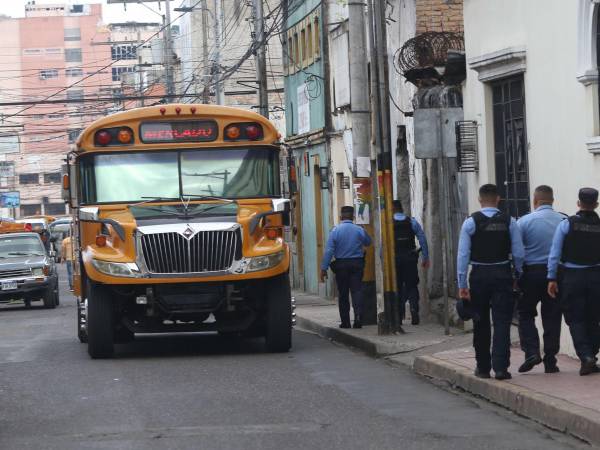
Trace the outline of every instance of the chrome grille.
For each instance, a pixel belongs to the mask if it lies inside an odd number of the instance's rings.
[[[199,232],[189,239],[176,232],[145,234],[141,235],[141,249],[145,263],[150,273],[162,273],[166,274],[216,272],[229,269],[235,260],[241,258],[241,237],[239,228],[235,230],[219,231],[203,231]]]
[[[27,269],[5,270],[0,270],[0,279],[6,279],[24,277],[28,277],[32,275],[31,269],[27,268]]]

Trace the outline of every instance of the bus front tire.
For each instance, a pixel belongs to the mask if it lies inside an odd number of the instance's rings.
[[[114,316],[112,300],[110,295],[104,287],[88,282],[87,297],[88,295],[87,328],[88,352],[92,359],[111,358],[114,354]]]
[[[266,289],[267,294],[266,331],[266,347],[268,352],[273,353],[281,353],[290,351],[292,343],[292,318],[291,295],[289,280],[289,275],[286,273],[273,278],[269,280]]]

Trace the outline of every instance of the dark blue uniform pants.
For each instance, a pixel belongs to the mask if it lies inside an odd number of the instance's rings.
[[[595,357],[599,351],[600,341],[600,268],[580,269],[571,269],[565,268],[562,275],[559,289],[560,301],[565,317],[565,321],[569,327],[577,355],[581,359],[588,357]]]
[[[544,363],[551,365],[556,364],[556,355],[559,350],[562,315],[559,300],[551,298],[547,292],[547,271],[545,265],[539,266],[526,266],[519,282],[523,295],[520,299],[517,306],[519,317],[519,331],[521,346],[526,358],[540,354],[540,341],[535,322],[537,314],[537,306],[541,301],[541,314],[543,329],[544,355]]]
[[[355,318],[362,315],[363,310],[362,289],[362,281],[364,270],[364,259],[360,258],[353,258],[351,259],[337,259],[335,272],[339,298],[339,312],[342,323],[346,324],[350,323],[350,311],[349,296],[351,292],[352,302]]]
[[[395,264],[398,296],[401,307],[401,317],[404,318],[405,308],[407,300],[410,304],[410,308],[413,315],[419,313],[419,295],[418,286],[419,282],[418,269],[418,254],[414,252],[396,255]]]
[[[495,372],[507,370],[510,362],[510,330],[514,306],[512,287],[513,280],[510,265],[473,265],[470,276],[470,291],[473,310],[480,318],[473,323],[474,328],[473,341],[476,355],[477,365],[480,371],[487,372],[492,368]],[[493,324],[493,339],[490,318],[490,311]]]

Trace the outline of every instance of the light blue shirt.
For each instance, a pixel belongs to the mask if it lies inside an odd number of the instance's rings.
[[[554,235],[548,261],[548,279],[552,280],[556,280],[557,276],[558,267],[561,262],[562,251],[563,249],[564,240],[570,229],[570,223],[568,220],[564,220],[558,226]],[[567,268],[582,269],[591,267],[595,267],[592,265],[580,265],[566,262],[562,262],[562,266]]]
[[[524,264],[527,265],[547,264],[554,235],[557,228],[566,216],[553,210],[552,205],[543,205],[538,207],[535,211],[520,218],[517,223],[521,232],[525,253]]]
[[[429,260],[429,256],[428,245],[426,237],[423,229],[416,219],[411,217],[411,227],[418,241],[421,248],[423,261]],[[401,221],[405,220],[407,216],[402,213],[395,213],[393,217],[394,220]]]
[[[476,226],[472,217],[468,217],[463,224],[461,229],[458,248],[457,263],[458,286],[462,289],[468,287],[467,278],[469,264],[476,265],[498,265],[510,263],[506,261],[493,264],[488,264],[476,263],[471,261],[471,238],[474,234],[476,230]],[[518,273],[522,272],[523,261],[524,257],[524,249],[520,231],[514,218],[511,218],[509,229],[511,240],[511,250],[514,268]],[[488,217],[492,217],[500,211],[496,208],[486,207],[480,211]]]
[[[327,270],[333,257],[337,259],[354,258],[362,258],[364,255],[364,247],[371,245],[371,239],[363,228],[355,224],[350,220],[345,220],[331,230],[328,239],[325,252],[322,259],[321,266],[321,270]]]

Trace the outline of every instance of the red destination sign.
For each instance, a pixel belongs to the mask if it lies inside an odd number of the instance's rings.
[[[143,143],[163,143],[186,142],[204,142],[213,141],[217,138],[218,132],[218,128],[216,122],[210,121],[177,121],[173,122],[152,122],[142,123],[140,127],[140,136]]]

